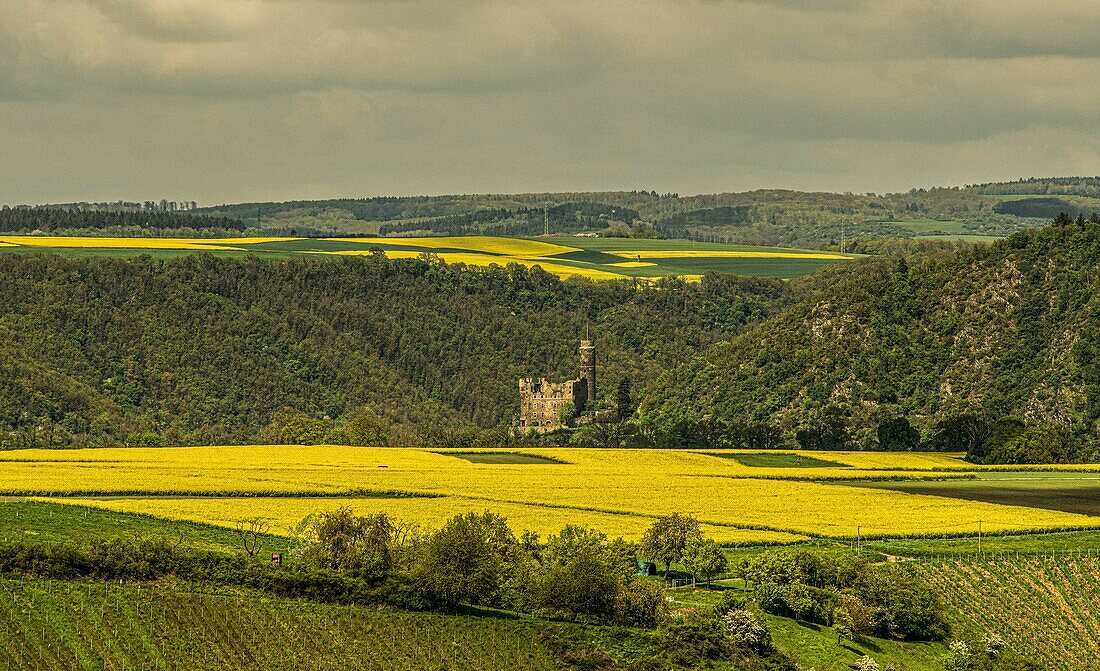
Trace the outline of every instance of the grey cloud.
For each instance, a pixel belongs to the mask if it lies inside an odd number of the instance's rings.
[[[1100,5],[1083,1],[906,0],[752,1],[661,0],[543,3],[490,0],[5,0],[0,6],[0,134],[11,149],[0,156],[0,202],[177,194],[205,201],[394,192],[488,191],[646,187],[686,192],[772,186],[884,190],[932,183],[981,180],[1049,172],[1095,172],[1100,81]]]

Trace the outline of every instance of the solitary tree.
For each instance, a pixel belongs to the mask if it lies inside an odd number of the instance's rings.
[[[714,540],[700,536],[688,540],[683,555],[683,562],[696,580],[701,575],[709,588],[713,577],[719,574],[728,567],[728,561],[722,550]]]
[[[270,529],[269,523],[259,516],[251,518],[238,520],[236,527],[237,534],[247,555],[251,558],[257,556],[262,549],[263,538]]]
[[[699,521],[692,517],[674,513],[671,515],[659,518],[644,532],[639,549],[640,553],[647,558],[664,565],[664,576],[667,581],[672,562],[681,560],[689,541],[700,536]]]

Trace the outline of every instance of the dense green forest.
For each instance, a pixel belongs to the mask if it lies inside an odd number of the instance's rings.
[[[147,211],[91,210],[57,207],[2,207],[0,211],[0,232],[29,234],[37,232],[60,235],[103,234],[134,235],[170,235],[180,237],[200,231],[208,235],[240,235],[246,228],[244,222],[231,218],[179,212]]]
[[[994,195],[1071,195],[1093,197],[1100,197],[1100,177],[1075,176],[1046,178],[1033,177],[1012,181],[967,185],[966,190],[976,193]]]
[[[637,395],[659,375],[700,349],[733,336],[794,300],[799,291],[779,281],[711,275],[698,284],[666,279],[648,287],[622,282],[563,281],[538,269],[453,267],[431,260],[389,260],[381,255],[344,259],[230,260],[197,255],[174,259],[68,259],[49,254],[15,254],[0,256],[0,443],[8,446],[254,442],[258,440],[446,444],[453,432],[510,425],[518,406],[517,378],[530,374],[567,379],[576,376],[576,343],[590,325],[598,347],[601,398],[613,398],[619,380],[629,378]],[[360,434],[331,433],[345,423]]]
[[[642,405],[643,418],[671,437],[688,442],[746,444],[744,426],[766,425],[789,441],[810,448],[964,449],[978,460],[1040,462],[1095,458],[1100,402],[1100,274],[1100,218],[1072,220],[1062,214],[1051,227],[1020,233],[991,246],[974,246],[955,253],[872,260],[853,268],[823,270],[812,279],[819,292],[732,341],[718,344],[661,377]]]

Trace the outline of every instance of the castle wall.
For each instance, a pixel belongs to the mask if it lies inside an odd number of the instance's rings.
[[[547,431],[557,429],[563,426],[560,420],[561,413],[566,404],[572,403],[577,412],[583,411],[587,396],[586,381],[582,379],[554,383],[542,378],[523,378],[519,380],[520,401],[519,428],[526,430]]]
[[[595,376],[596,372],[595,349],[591,340],[582,340],[579,347],[580,363],[580,376],[576,379],[563,382],[551,382],[543,378],[526,377],[519,380],[520,408],[518,427],[522,430],[548,431],[561,428],[561,413],[567,404],[572,404],[577,413],[584,412],[587,406],[595,401]]]

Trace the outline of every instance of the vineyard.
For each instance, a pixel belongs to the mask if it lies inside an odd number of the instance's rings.
[[[326,669],[384,671],[414,669],[447,669],[458,671],[550,670],[559,668],[539,637],[539,624],[498,618],[421,614],[268,599],[253,596],[202,594],[162,587],[0,580],[0,671],[94,669]]]
[[[1052,669],[1100,669],[1100,557],[1071,553],[1029,555],[1008,554],[921,564],[926,578],[935,584],[950,605],[964,614],[980,629],[998,633],[1010,647],[1032,656]]]

